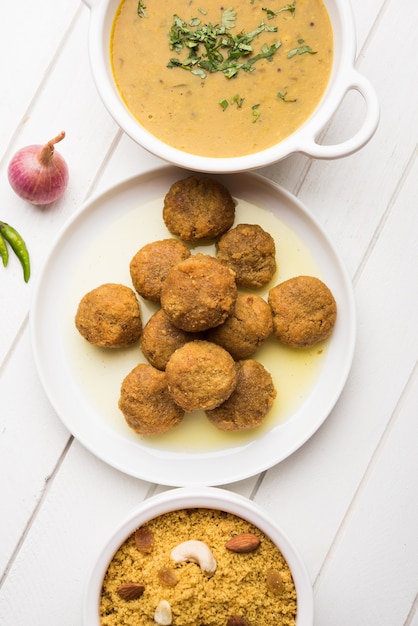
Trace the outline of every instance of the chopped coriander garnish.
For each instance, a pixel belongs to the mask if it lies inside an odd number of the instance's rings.
[[[257,122],[260,116],[260,109],[259,111],[260,104],[256,104],[252,106],[253,123]]]
[[[278,11],[274,11],[270,9],[264,7],[263,6],[262,11],[265,11],[267,15],[267,19],[273,19],[278,13]]]
[[[205,78],[207,72],[211,73],[220,71],[228,78],[232,78],[241,70],[249,72],[254,70],[254,64],[261,59],[271,60],[281,43],[279,40],[270,46],[264,44],[258,54],[254,54],[253,41],[263,32],[277,32],[277,27],[266,25],[263,20],[260,25],[249,33],[242,31],[237,34],[229,31],[235,26],[236,12],[232,9],[227,9],[223,12],[221,25],[203,24],[197,19],[195,29],[195,20],[187,24],[177,15],[173,15],[173,23],[170,31],[169,48],[179,53],[184,49],[188,49],[189,53],[186,59],[171,58],[167,66],[168,68],[179,67]],[[245,63],[244,57],[254,55]]]
[[[295,11],[295,4],[288,4],[276,11],[275,11],[271,9],[262,7],[264,8],[261,9],[266,12],[267,16],[268,19],[272,19],[277,16],[280,12],[289,11],[294,17]]]
[[[239,94],[235,94],[229,101],[225,98],[221,99],[219,103],[223,109],[224,110],[230,105],[236,104],[237,108],[241,108],[244,102],[244,98],[240,97]]]
[[[239,94],[235,94],[233,98],[231,100],[231,104],[236,104],[238,108],[241,108],[243,104],[244,100],[244,98],[240,97]]]
[[[231,7],[223,11],[222,18],[222,26],[227,29],[230,30],[235,27],[236,19],[236,11],[232,8]]]
[[[293,17],[295,14],[296,7],[295,3],[291,3],[293,4],[288,4],[283,7],[276,12],[278,13],[286,11],[289,11],[292,15]]]
[[[206,78],[206,74],[205,73],[202,69],[198,68],[193,68],[195,69],[191,69],[191,73],[195,75],[200,77],[200,78],[204,79]]]
[[[277,97],[285,102],[296,102],[296,99],[293,99],[287,98],[287,92],[283,93],[279,92],[277,93]]]
[[[295,56],[295,55],[299,55],[307,53],[312,55],[317,53],[318,52],[312,50],[312,49],[309,45],[305,45],[304,40],[299,38],[298,43],[300,44],[304,44],[290,50],[287,56],[289,59]]]
[[[251,70],[251,66],[255,63],[261,58],[265,58],[269,61],[271,61],[273,56],[277,49],[281,46],[281,42],[277,40],[277,42],[271,45],[270,47],[265,44],[263,45],[260,53],[252,57],[247,63],[243,65],[243,69],[246,69],[247,71]]]
[[[147,17],[146,11],[146,7],[143,1],[144,0],[138,0],[137,11],[138,16],[141,17]]]

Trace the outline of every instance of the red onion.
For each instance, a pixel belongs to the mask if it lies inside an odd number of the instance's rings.
[[[11,186],[20,197],[36,205],[45,205],[58,199],[64,192],[68,183],[68,168],[64,159],[55,150],[55,145],[66,136],[63,130],[60,134],[43,146],[39,145],[33,145],[22,148],[13,156],[8,168],[8,178]]]

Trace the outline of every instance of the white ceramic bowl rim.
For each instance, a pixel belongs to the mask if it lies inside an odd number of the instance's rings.
[[[332,23],[334,34],[334,64],[329,84],[320,104],[307,122],[286,139],[272,147],[254,154],[237,157],[216,158],[193,155],[171,147],[153,136],[134,119],[120,98],[113,80],[109,54],[110,34],[114,15],[120,0],[82,0],[91,10],[89,36],[89,51],[91,68],[96,87],[105,106],[118,125],[137,143],[152,153],[168,162],[190,170],[218,173],[237,172],[260,168],[280,160],[293,153],[302,153],[318,159],[331,159],[347,156],[362,148],[372,137],[377,127],[379,119],[379,106],[376,94],[370,82],[354,68],[356,49],[355,27],[350,0],[324,0]],[[359,92],[363,98],[366,105],[366,112],[361,126],[350,138],[333,145],[325,145],[317,142],[319,136],[338,108],[347,93],[353,90]]]
[[[310,579],[302,559],[293,543],[274,521],[255,503],[241,495],[216,487],[195,488],[191,487],[183,487],[169,490],[145,500],[118,526],[100,553],[89,576],[85,591],[83,606],[83,625],[88,626],[100,626],[98,608],[102,582],[108,566],[116,551],[137,527],[158,516],[171,511],[187,508],[209,508],[227,511],[240,517],[255,525],[279,547],[292,572],[297,594],[297,626],[313,626],[313,593]]]

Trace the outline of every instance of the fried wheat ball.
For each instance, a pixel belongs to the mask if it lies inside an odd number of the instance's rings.
[[[298,276],[285,281],[275,286],[269,291],[268,300],[272,310],[273,318],[273,333],[281,342],[289,346],[299,348],[309,347],[325,339],[331,334],[335,324],[337,313],[337,308],[335,299],[329,288],[318,278],[310,276]]]
[[[190,253],[189,249],[181,242],[173,238],[166,239],[149,243],[144,246],[135,254],[130,263],[130,273],[133,285],[136,291],[144,298],[154,302],[159,302],[160,298],[161,287],[170,269],[179,262],[189,257]]]
[[[141,363],[134,368],[124,379],[121,386],[119,401],[118,405],[128,425],[137,433],[141,435],[150,435],[161,434],[171,429],[181,422],[184,416],[184,411],[173,400],[168,390],[166,374],[150,365]]]
[[[232,311],[237,295],[237,289],[234,272],[209,255],[198,253],[179,263],[171,269],[162,287],[161,294],[161,306],[173,324],[179,328],[188,332],[200,332],[216,326],[222,323]]]
[[[220,346],[204,340],[196,340],[186,344],[174,352],[167,364],[166,369],[169,390],[175,402],[186,411],[203,410],[214,408],[226,400],[231,394],[235,387],[237,378],[235,363],[230,354]]]
[[[173,183],[164,199],[163,216],[164,223],[171,233],[180,237],[183,241],[194,242],[207,238],[215,238],[229,229],[233,224],[235,217],[235,203],[229,191],[219,182],[211,178],[194,175]]]
[[[206,415],[210,422],[223,431],[234,431],[251,429],[261,425],[272,406],[277,394],[271,375],[260,362],[252,359],[237,361],[237,383],[235,389],[227,400],[219,406],[211,410],[206,410]]]
[[[237,285],[250,288],[258,288],[267,284],[272,278],[277,268],[275,243],[273,237],[260,226],[255,224],[240,224],[222,235],[217,245],[217,258],[224,264],[232,268],[236,274]]]
[[[206,332],[206,339],[224,347],[236,360],[246,359],[252,355],[257,351],[272,332],[273,328],[272,315],[271,309],[268,303],[259,295],[246,294],[238,294],[233,311],[226,319],[224,323]]]
[[[201,333],[189,333],[174,326],[162,308],[151,316],[143,330],[140,346],[144,355],[153,366],[160,370],[165,370],[167,363],[174,351],[183,346],[187,342],[201,337]]]
[[[82,336],[89,342],[100,347],[113,348],[127,347],[139,340],[142,332],[142,323],[140,306],[134,291],[130,288],[122,284],[106,283],[85,294],[79,303],[75,318],[75,325]]]

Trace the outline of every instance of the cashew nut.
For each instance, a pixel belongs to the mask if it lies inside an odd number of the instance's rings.
[[[216,561],[210,549],[204,542],[197,540],[188,540],[176,546],[171,552],[171,558],[176,563],[187,561],[193,562],[198,564],[202,571],[210,575],[213,575],[217,567]]]
[[[154,621],[161,626],[170,626],[172,623],[172,614],[171,607],[168,601],[162,600],[158,605],[155,611],[154,616]]]

